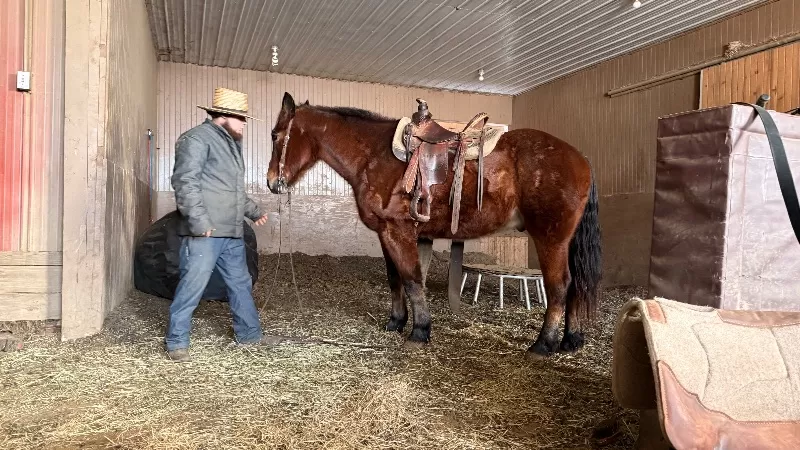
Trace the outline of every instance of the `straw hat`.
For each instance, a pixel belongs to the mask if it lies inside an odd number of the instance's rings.
[[[245,117],[256,120],[261,120],[248,115],[248,107],[247,94],[225,88],[217,87],[214,92],[213,99],[211,107],[202,106],[198,105],[198,107],[207,111],[212,111],[221,113]]]

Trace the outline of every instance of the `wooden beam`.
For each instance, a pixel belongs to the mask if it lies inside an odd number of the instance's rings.
[[[639,82],[609,90],[606,95],[609,97],[614,97],[642,90],[647,89],[679,79],[694,75],[706,68],[736,59],[795,42],[800,40],[800,34],[794,33],[783,37],[773,39],[765,43],[747,48],[729,57],[722,56],[697,64],[690,66]]]
[[[57,319],[61,318],[61,293],[13,293],[0,295],[0,322],[7,321],[18,321],[29,320],[33,321]]]
[[[104,317],[105,267],[105,228],[107,164],[105,146],[107,51],[105,35],[108,19],[108,0],[66,0],[65,69],[65,96],[64,157],[63,164],[64,178],[62,322],[62,340],[70,340],[94,334],[101,329]]]
[[[55,266],[0,266],[0,297],[10,294],[27,293],[37,294],[48,293],[57,293],[61,292],[62,280],[62,272],[61,267]]]
[[[9,252],[0,252],[0,266],[61,266],[62,262],[62,252]]]

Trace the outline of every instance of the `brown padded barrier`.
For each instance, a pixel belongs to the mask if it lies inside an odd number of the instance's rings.
[[[720,107],[671,115],[660,119],[658,125],[654,215],[649,280],[650,297],[662,297],[686,303],[727,309],[800,311],[800,247],[793,233],[781,192],[763,124],[751,107],[743,105],[728,105]],[[770,111],[780,133],[796,185],[800,185],[800,117]]]

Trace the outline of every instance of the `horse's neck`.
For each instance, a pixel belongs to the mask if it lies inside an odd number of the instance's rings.
[[[391,153],[391,137],[394,131],[394,125],[390,123],[369,123],[364,129],[358,126],[359,121],[343,121],[326,126],[319,136],[320,148],[320,159],[330,166],[354,188],[360,185],[358,178],[371,162],[379,161]],[[360,136],[355,142],[353,136]],[[385,150],[385,154],[381,154],[381,150]]]

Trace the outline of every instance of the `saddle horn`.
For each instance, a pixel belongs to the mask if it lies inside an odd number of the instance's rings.
[[[429,119],[431,115],[428,108],[427,102],[420,98],[415,99],[418,103],[418,111],[412,115],[412,121],[418,124],[422,121]]]

